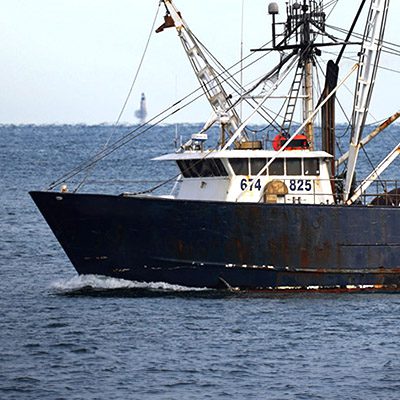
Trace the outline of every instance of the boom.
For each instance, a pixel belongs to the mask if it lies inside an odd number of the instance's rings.
[[[353,114],[351,142],[350,142],[348,166],[347,171],[344,190],[344,201],[349,200],[357,160],[360,147],[361,137],[368,111],[378,65],[386,22],[389,0],[371,0],[371,4],[364,36],[364,40],[360,56],[360,60]]]
[[[165,22],[158,28],[156,32],[160,32],[169,27],[175,27],[177,31],[184,49],[188,57],[194,71],[209,102],[215,114],[215,120],[223,118],[225,131],[228,133],[229,137],[233,136],[240,124],[240,119],[223,87],[219,78],[220,75],[215,71],[208,61],[198,42],[179,12],[171,0],[163,0],[167,13],[164,18]],[[248,140],[244,131],[238,141],[240,142]]]

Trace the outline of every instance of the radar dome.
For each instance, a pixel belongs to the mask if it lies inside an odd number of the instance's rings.
[[[271,15],[275,15],[279,14],[279,8],[277,3],[275,2],[273,2],[268,5],[268,13]]]

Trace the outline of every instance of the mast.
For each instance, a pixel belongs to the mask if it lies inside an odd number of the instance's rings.
[[[307,59],[305,62],[305,66],[304,70],[305,74],[304,79],[304,120],[307,120],[312,114],[314,108],[313,103],[313,63],[312,59]],[[314,149],[314,128],[313,121],[312,118],[305,128],[305,135],[309,144],[310,151]]]
[[[277,23],[275,17],[278,12],[278,7],[276,3],[271,3],[268,9],[273,18],[272,26],[273,44],[273,49],[281,52],[289,49],[297,52],[298,56],[298,66],[293,81],[287,103],[285,115],[281,128],[282,135],[287,138],[290,136],[290,128],[292,124],[293,116],[298,98],[302,98],[303,112],[303,121],[309,120],[304,129],[304,132],[311,150],[314,148],[314,124],[310,117],[313,113],[314,109],[313,70],[315,63],[315,57],[320,55],[321,51],[316,47],[327,45],[322,43],[319,44],[315,42],[318,34],[325,32],[325,14],[323,11],[322,2],[318,2],[314,0],[289,0],[286,9],[287,15],[287,19],[285,23]],[[279,25],[284,25],[284,33],[278,34]],[[299,91],[302,87],[302,95],[299,97]]]
[[[304,82],[303,86],[304,90],[303,108],[304,114],[304,120],[307,120],[313,112],[313,73],[314,55],[312,49],[307,47],[316,39],[312,37],[311,28],[311,21],[313,9],[312,8],[313,4],[311,2],[307,6],[307,0],[303,0],[302,10],[303,12],[302,18],[303,20],[301,40],[300,45],[303,50],[302,52],[302,56],[304,64]],[[314,127],[313,122],[311,119],[305,128],[305,135],[312,151],[314,147]]]

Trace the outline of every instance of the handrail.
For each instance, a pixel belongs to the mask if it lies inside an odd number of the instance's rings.
[[[286,204],[290,203],[307,204],[322,204],[331,205],[335,204],[340,205],[351,205],[344,202],[343,179],[318,179],[310,179],[311,187],[307,190],[298,191],[295,190],[283,195],[276,195],[281,199],[280,203]],[[400,180],[380,180],[378,181],[371,179],[371,181],[365,181],[355,182],[355,186],[368,186],[368,192],[366,187],[362,194],[358,196],[358,200],[352,203],[354,205],[370,205],[368,206],[382,205],[400,207]],[[283,179],[277,176],[276,179],[284,183],[289,188],[292,181],[296,181],[300,178],[295,176]],[[320,189],[324,182],[329,184],[330,189],[334,186],[335,190],[325,191],[325,192]],[[331,197],[333,201],[328,203],[322,202],[318,202],[316,198],[325,198]],[[261,202],[265,194],[265,187],[259,197]],[[313,201],[303,201],[302,199],[309,200],[312,195]],[[320,183],[316,189],[316,182]]]

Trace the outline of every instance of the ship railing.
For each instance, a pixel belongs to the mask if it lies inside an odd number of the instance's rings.
[[[268,191],[268,183],[265,187],[261,201],[267,202],[317,204],[324,204],[328,205],[337,204],[342,204],[344,197],[343,195],[344,183],[343,179],[330,179],[326,180],[320,179],[306,179],[294,177],[292,178],[276,179],[285,184],[280,187],[277,186],[276,192],[272,191]],[[370,181],[354,182],[353,188],[361,187],[361,194],[354,203],[354,205],[385,206],[400,207],[400,180],[381,180]],[[363,186],[367,189],[363,190]]]
[[[362,194],[360,196],[357,200],[355,204],[362,204],[374,206],[374,205],[383,206],[389,206],[400,207],[400,181],[387,179],[387,180],[380,179],[378,180],[364,181],[356,182],[353,186],[354,189],[359,187]],[[363,186],[365,189],[364,191]]]
[[[164,188],[165,179],[160,179],[144,178],[142,179],[97,179],[87,180],[86,185],[92,190],[98,190],[102,189],[106,186],[109,193],[118,193],[123,196],[132,196],[145,193],[161,195],[165,195],[165,191],[170,192],[175,182],[175,181],[168,183]]]

